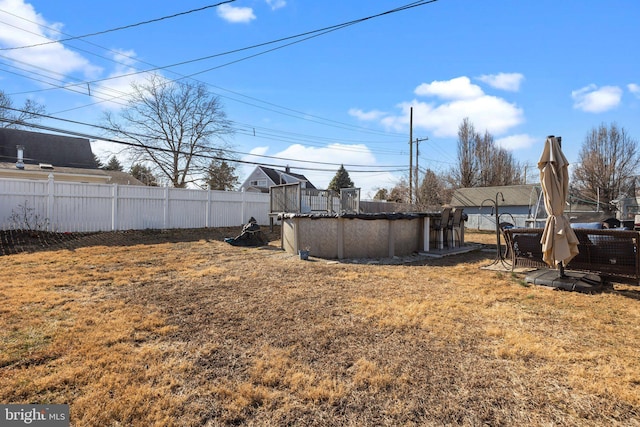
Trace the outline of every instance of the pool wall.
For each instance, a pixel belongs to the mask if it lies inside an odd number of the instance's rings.
[[[381,258],[408,255],[416,252],[429,250],[429,216],[378,217],[373,218],[346,216],[318,216],[288,215],[282,219],[281,236],[282,247],[287,253],[297,254],[299,250],[310,250],[310,256],[329,259],[358,258]]]

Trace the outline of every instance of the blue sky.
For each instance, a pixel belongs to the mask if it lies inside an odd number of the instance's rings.
[[[409,0],[350,1],[240,0],[155,22],[75,40],[64,39],[108,30],[213,5],[216,1],[186,0],[177,3],[150,1],[0,0],[0,86],[19,106],[26,97],[41,102],[52,116],[99,124],[105,110],[117,112],[132,80],[144,80],[145,73],[118,76],[184,62],[190,63],[161,70],[164,77],[172,79],[192,75],[219,96],[237,132],[229,141],[243,160],[293,167],[294,171],[304,174],[318,187],[326,187],[340,164],[345,164],[356,186],[363,187],[363,197],[372,196],[378,187],[390,188],[407,173],[409,158],[409,109],[413,106],[413,137],[429,139],[420,143],[419,166],[444,173],[456,163],[456,131],[463,118],[468,117],[479,132],[488,131],[526,167],[529,181],[537,180],[536,164],[547,134],[562,135],[566,158],[575,163],[587,132],[598,125],[616,122],[635,139],[640,140],[640,56],[638,52],[640,4],[637,0],[586,1],[442,0],[368,20],[319,36],[268,52],[282,43],[202,60],[198,59],[371,16],[408,4]],[[98,130],[46,119],[40,124],[92,134]],[[121,148],[96,141],[93,149],[104,159]],[[254,167],[238,166],[241,181]],[[5,49],[49,42],[58,41],[30,48]]]

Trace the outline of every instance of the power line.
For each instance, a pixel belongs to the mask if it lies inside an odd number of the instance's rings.
[[[139,74],[162,70],[227,55],[266,46],[268,45],[302,37],[306,38],[274,48],[224,64],[188,75],[182,77],[173,81],[184,79],[235,63],[301,42],[316,37],[360,23],[394,13],[436,2],[437,0],[421,0],[383,12],[354,20],[338,24],[277,39],[232,50],[162,66],[154,66],[151,64],[153,68],[105,78],[82,82],[82,84],[92,83],[92,84],[124,77],[128,77]],[[72,38],[80,38],[81,37],[70,37]]]
[[[123,92],[117,97],[105,94],[108,98],[97,96],[97,94],[104,93],[100,90],[93,89],[93,93],[89,93],[92,96],[102,100],[93,104],[109,102],[125,106],[127,105],[124,103],[118,102],[115,100],[129,95]],[[55,85],[55,83],[38,79],[30,76],[26,76],[16,72],[0,68],[0,70],[39,82],[51,85]],[[254,131],[254,136],[256,136],[255,129],[266,129],[272,132],[279,132],[284,134],[295,135],[297,134],[259,127],[248,124],[240,124],[251,130],[252,128]],[[388,145],[389,141],[373,141],[360,140],[356,141],[352,141],[359,143],[376,144],[384,143]],[[83,95],[92,91],[88,86],[86,90],[75,90],[68,86],[67,89]],[[286,140],[301,141],[309,145],[313,145],[308,141],[286,137],[281,137],[277,140],[285,141]],[[306,138],[309,138],[330,141],[335,141],[335,139],[306,135],[302,135]],[[384,153],[397,154],[396,151],[388,150],[376,150],[372,149],[369,151]],[[53,78],[36,72],[28,71],[34,74],[49,79],[53,79]],[[59,111],[55,114],[66,112],[79,108],[83,108],[83,106],[61,111]],[[9,64],[4,64],[10,67],[25,71],[25,69]],[[338,127],[343,129],[352,131],[353,129],[348,128],[346,123],[344,127]],[[386,134],[376,131],[372,131],[370,133],[386,135]],[[259,134],[258,137],[269,139],[275,139],[273,138],[269,138]],[[251,136],[248,132],[243,134]],[[317,123],[325,125],[325,123],[317,122]],[[351,141],[341,139],[341,141]],[[296,116],[290,115],[292,117],[297,118]],[[0,55],[1,58],[4,55]],[[334,123],[340,123],[339,121]],[[239,134],[241,133],[238,129]]]
[[[302,35],[320,32],[320,34],[316,34],[303,40],[298,40],[289,44],[265,51],[258,54],[263,54],[273,50],[282,48],[294,43],[298,43],[306,40],[310,38],[325,34],[328,32],[344,28],[348,26],[384,15],[435,2],[436,0],[431,0],[429,1],[418,1],[378,14],[341,24],[340,24],[322,29],[296,35],[257,45],[247,47],[228,52],[185,62],[162,67],[157,67],[150,69],[153,70],[157,70],[164,69],[185,63],[192,62],[239,51],[261,46],[281,41],[298,37]],[[345,129],[347,130],[362,129],[369,133],[387,135],[390,134],[377,131],[335,121],[316,116],[310,116],[316,118],[321,121],[312,120],[308,119],[309,115],[305,113],[284,107],[244,95],[237,93],[238,95],[285,110],[291,111],[295,113],[303,115],[302,119],[309,120],[323,125],[327,125]],[[79,93],[86,94],[86,92],[90,92],[90,84],[104,81],[109,79],[96,80],[85,82],[79,82],[73,85],[60,86],[50,82],[45,82],[31,77],[31,79],[44,83],[73,91],[72,87],[78,87],[81,85],[87,85],[87,91],[81,90],[74,90]],[[108,99],[97,97],[103,100],[99,102],[112,102],[117,103],[115,100],[127,95],[121,92],[122,95],[112,97]],[[301,118],[276,110],[269,109],[255,104],[248,104],[261,108],[273,111],[280,114],[289,115],[300,120]],[[184,76],[179,79],[175,79],[174,81],[192,77],[195,75],[210,71],[210,69],[194,73],[189,76]],[[117,76],[118,78],[150,71],[146,70],[133,73]],[[222,97],[231,99],[237,102],[244,102],[227,96],[221,95]],[[86,36],[79,36],[77,37],[71,37],[68,39],[79,39]],[[52,77],[40,75],[48,79],[53,79]],[[330,125],[324,122],[329,122],[334,123],[334,125]],[[68,109],[57,113],[69,111],[73,109]],[[243,60],[257,55],[253,55],[242,59]],[[75,109],[85,107],[83,106],[74,108]],[[96,91],[93,93],[101,93],[100,91]],[[148,23],[152,21],[144,21]],[[321,32],[326,29],[328,31]],[[335,126],[335,124],[339,125],[341,126]],[[235,93],[233,91],[228,92]],[[219,66],[214,68],[219,68]],[[227,89],[219,88],[225,90]]]
[[[404,154],[396,150],[366,147],[366,149],[347,145],[349,142],[354,143],[359,145],[370,144],[368,141],[357,141],[332,138],[328,138],[305,135],[267,129],[263,129],[259,132],[254,131],[261,128],[253,128],[249,126],[246,130],[243,128],[235,128],[236,133],[250,137],[283,142],[287,143],[302,144],[309,146],[324,147],[329,143],[334,145],[338,144],[342,145],[341,150],[345,151],[366,152],[400,156]]]
[[[79,36],[74,36],[59,40],[52,40],[45,42],[25,46],[21,46],[4,48],[0,48],[1,51],[23,49],[36,47],[56,43],[60,43],[94,36],[108,33],[131,28],[165,20],[170,19],[189,14],[202,11],[222,5],[234,2],[236,0],[227,0],[216,4],[213,4],[190,10],[140,22],[100,31]],[[11,15],[15,17],[22,18],[19,16],[1,9],[0,11]]]
[[[51,89],[42,90],[63,89],[76,86],[85,86],[119,78],[129,77],[144,73],[163,70],[191,63],[252,49],[306,36],[308,37],[236,60],[200,71],[168,81],[167,84],[201,74],[283,48],[298,43],[369,20],[394,13],[436,2],[438,0],[423,0],[410,3],[387,11],[350,21],[294,35],[225,52],[163,66],[154,66],[148,63],[138,61],[152,66],[152,68],[100,79],[81,82],[68,86],[57,86]],[[284,107],[221,88],[219,88],[269,105],[303,115],[303,119],[313,121],[304,117],[310,117],[354,128],[360,127],[322,118]],[[82,108],[97,104],[92,103],[87,105],[60,111],[60,113]],[[253,104],[248,104],[281,114],[289,115],[280,111],[267,109]],[[37,91],[20,92],[19,94],[32,93]],[[238,102],[243,102],[232,98],[220,95]],[[72,39],[84,37],[69,37]],[[375,132],[367,128],[368,132]],[[323,125],[327,123],[318,122]],[[19,93],[14,93],[9,96]]]
[[[22,122],[18,123],[1,117],[0,121],[15,124],[76,136],[120,144],[133,147],[172,153],[175,151],[159,147],[154,147],[140,143],[127,142],[89,134],[85,133],[66,130],[48,126]],[[248,155],[272,159],[313,164],[339,166],[337,163],[323,162],[280,157],[247,153],[226,149],[217,149],[221,152],[225,152],[236,155]],[[112,131],[114,130],[105,126],[94,125],[78,121],[68,119],[64,119],[37,113],[33,113],[34,115],[64,122],[86,126],[107,131]],[[253,164],[264,164],[262,163],[252,162],[233,159],[222,158],[217,156],[203,155],[198,155],[207,158]],[[399,165],[380,165],[379,168],[399,168]],[[369,167],[370,165],[341,164],[350,167]],[[356,172],[391,172],[395,170],[375,170],[373,171],[353,171]],[[24,110],[17,109],[9,107],[1,107],[10,111],[24,112]],[[314,170],[325,170],[323,169],[318,169],[299,167],[299,169]],[[136,134],[131,135],[147,138],[149,136]],[[188,154],[181,151],[180,154]]]
[[[19,124],[23,126],[65,134],[88,139],[96,139],[117,144],[127,145],[126,146],[168,153],[189,154],[193,156],[207,159],[224,161],[234,163],[253,165],[269,166],[274,167],[285,168],[290,165],[270,164],[262,162],[255,162],[200,153],[188,153],[181,151],[177,151],[159,147],[151,147],[144,144],[129,142],[73,131],[47,126],[23,122],[17,124]],[[353,170],[349,173],[372,173],[395,172],[403,171],[404,169],[390,170],[385,171],[377,170]],[[335,172],[335,169],[325,169],[300,166],[295,166],[294,169],[302,170],[328,172]],[[0,122],[13,122],[4,118],[0,118]],[[299,160],[296,162],[310,163],[314,162]],[[333,166],[339,166],[337,163]]]
[[[331,141],[335,142],[335,139],[298,134],[273,130],[267,128],[255,127],[251,125],[238,123],[253,131],[253,136],[258,138],[274,140],[285,142],[303,143],[307,145],[316,146],[320,145],[309,142],[309,139],[316,139],[326,141]],[[369,152],[377,152],[383,154],[397,154],[397,152],[393,150],[368,149]],[[286,135],[298,135],[308,139],[303,139],[285,136],[278,137],[278,135],[268,132],[279,132]],[[113,102],[122,105],[126,105],[113,101],[117,98],[110,98],[108,99],[97,97],[103,100],[100,102]],[[267,130],[266,135],[262,133],[256,134],[254,129],[260,129]],[[251,136],[251,133],[243,132],[238,128],[236,132],[244,135]],[[356,148],[344,148],[345,151],[363,151]],[[360,140],[356,143],[377,143],[373,141],[364,141]],[[19,75],[20,74],[7,70],[2,70],[8,73]],[[44,117],[55,119],[54,116],[49,115]],[[100,93],[100,90],[94,90],[94,97],[96,93]],[[39,81],[41,80],[30,77],[33,80]],[[43,83],[54,84],[52,83],[43,81]],[[379,143],[389,143],[386,141],[384,142],[380,141]],[[84,91],[78,91],[78,93],[84,93]],[[19,67],[12,66],[12,67],[20,69]],[[50,77],[42,75],[43,77],[48,78]],[[124,94],[121,96],[125,96],[128,94]],[[344,140],[340,141],[348,142]]]
[[[54,82],[42,80],[31,76],[3,69],[3,71],[31,80],[60,88],[64,88],[68,90],[82,95],[86,95],[88,94],[93,96],[97,93],[102,93],[110,98],[100,98],[107,102],[112,102],[117,104],[119,103],[113,100],[129,95],[127,93],[106,87],[105,89],[121,94],[117,97],[105,93],[100,90],[94,90],[93,94],[90,93],[90,86],[86,85],[86,89],[80,86],[76,89],[71,86],[67,87],[61,86],[64,82],[64,81],[51,76],[4,62],[3,65],[35,75],[50,80],[57,80],[58,84]],[[26,65],[28,67],[38,69],[47,73],[53,74],[57,74],[63,77],[70,77],[60,73],[54,72],[41,67],[35,66],[22,61],[9,58],[3,55],[0,55],[1,58],[5,58],[17,63]],[[7,96],[13,96],[13,94],[7,94]],[[120,105],[126,105],[121,103],[120,103]]]

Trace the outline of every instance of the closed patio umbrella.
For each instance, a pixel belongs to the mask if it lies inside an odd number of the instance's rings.
[[[559,266],[561,276],[564,275],[564,266],[579,253],[578,248],[578,240],[575,233],[571,227],[569,220],[564,214],[569,189],[568,162],[562,151],[557,137],[550,136],[546,139],[543,152],[538,164],[546,211],[548,215],[541,240],[543,256],[543,260],[552,267]]]

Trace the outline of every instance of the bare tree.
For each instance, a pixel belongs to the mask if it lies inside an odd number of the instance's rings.
[[[427,169],[418,189],[416,200],[416,205],[423,210],[439,210],[443,204],[448,203],[450,196],[445,183],[445,179],[437,175],[434,171]]]
[[[454,176],[460,187],[472,187],[476,186],[478,173],[479,169],[477,156],[478,148],[477,150],[478,137],[474,127],[468,118],[464,118],[458,130],[458,140],[457,145],[459,166],[454,172]]]
[[[476,159],[478,167],[477,173],[478,175],[477,186],[481,187],[492,186],[496,179],[497,172],[494,164],[494,137],[488,132],[486,130],[483,137],[477,134],[474,136],[475,142]]]
[[[117,136],[136,143],[135,151],[139,158],[153,164],[159,176],[165,177],[174,187],[183,188],[188,184],[204,179],[212,156],[226,145],[224,138],[232,133],[231,123],[227,119],[219,98],[209,93],[203,84],[167,82],[155,74],[142,84],[133,84],[133,93],[126,108],[120,112],[119,120],[110,114],[106,116],[107,122]]]
[[[409,192],[408,182],[406,178],[401,178],[399,182],[394,186],[388,194],[388,201],[399,203],[411,203],[411,198]]]
[[[624,128],[620,128],[614,123],[608,127],[604,124],[592,129],[587,135],[580,151],[578,164],[573,171],[573,186],[578,192],[581,198],[594,201],[599,199],[605,211],[612,211],[609,202],[620,196],[627,188],[633,185],[633,181],[640,165],[640,156],[638,151],[637,142],[628,135]]]
[[[385,188],[378,188],[373,198],[373,200],[383,201],[387,201],[389,197],[389,191]]]
[[[449,180],[457,187],[478,187],[510,185],[521,183],[521,166],[506,149],[496,146],[493,135],[486,131],[482,136],[476,132],[473,124],[466,117],[458,128],[458,164],[452,171]]]
[[[0,127],[7,128],[24,128],[24,122],[28,120],[38,120],[41,115],[45,113],[45,107],[29,99],[26,100],[22,107],[15,107],[10,97],[6,95],[4,91],[0,90]]]
[[[512,154],[504,148],[495,148],[493,155],[493,159],[491,167],[494,172],[490,185],[491,186],[498,186],[519,184],[523,182],[523,173],[524,167],[514,159]]]

